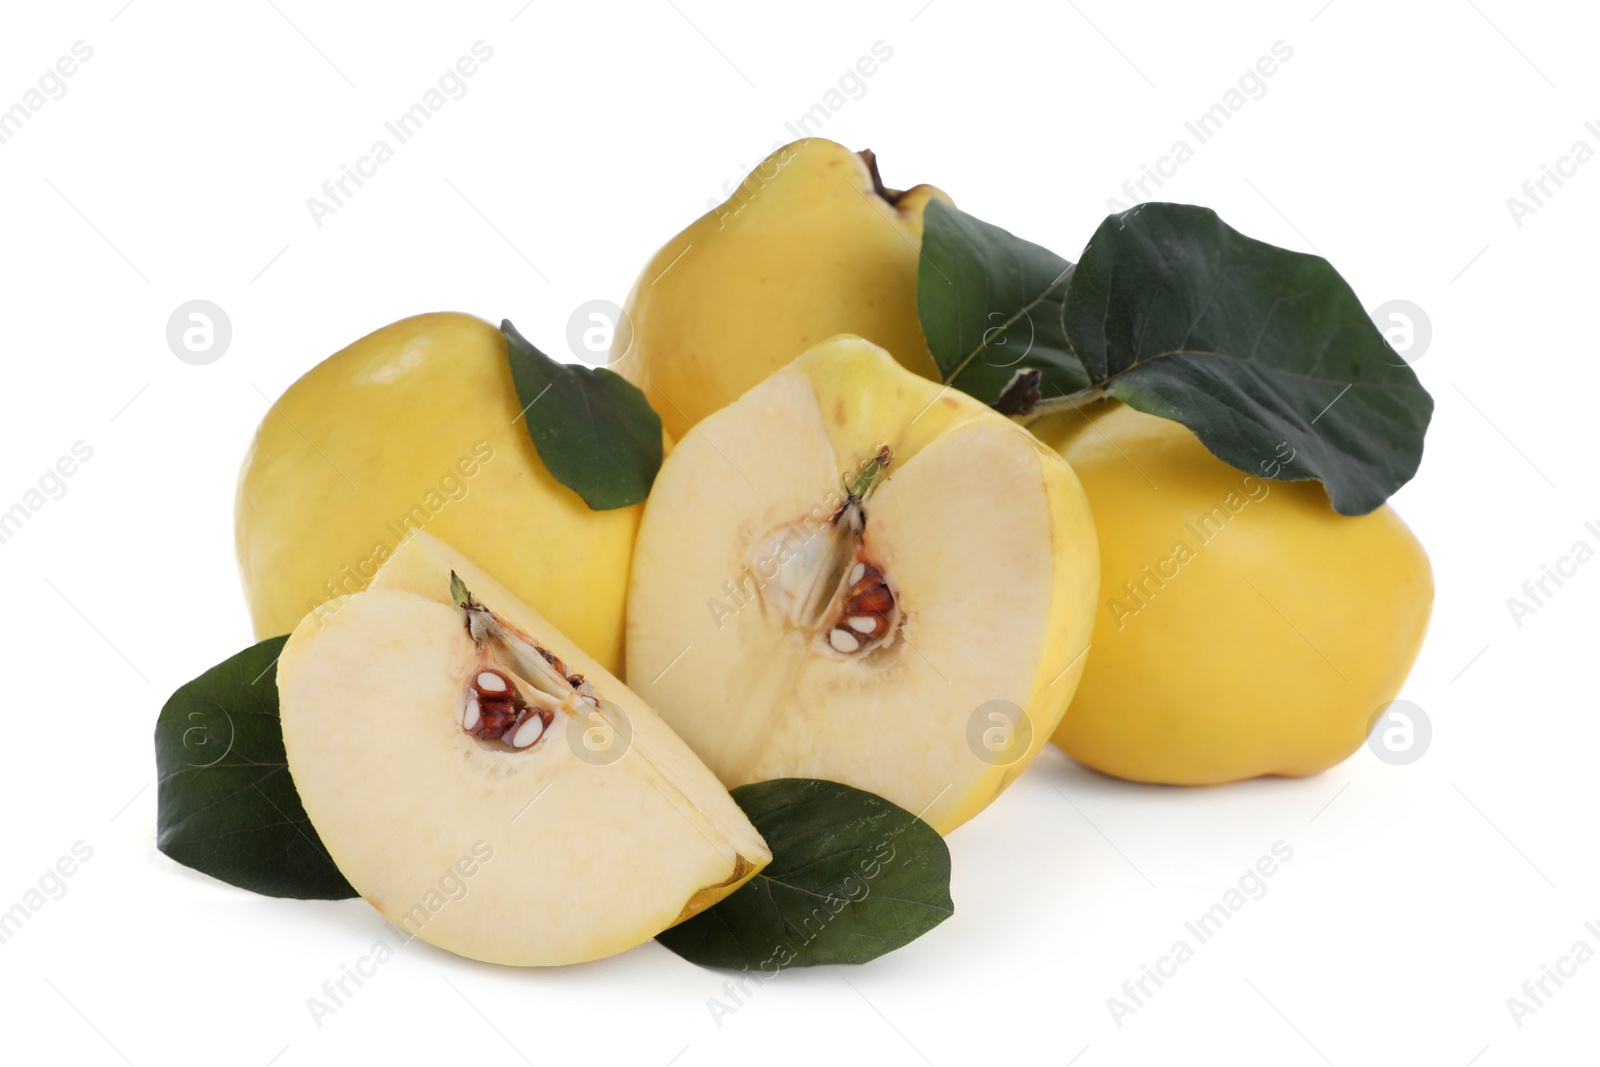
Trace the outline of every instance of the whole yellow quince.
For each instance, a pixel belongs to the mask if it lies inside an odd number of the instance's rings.
[[[414,530],[423,529],[457,547],[614,673],[621,667],[626,584],[642,506],[595,512],[547,471],[529,437],[522,412],[507,360],[504,337],[496,327],[469,314],[435,313],[408,318],[378,330],[328,358],[292,385],[266,415],[243,462],[236,503],[236,547],[257,638],[289,633],[306,614],[328,600],[363,590],[382,564]]]
[[[1289,442],[1261,460],[1260,476],[1230,466],[1211,454],[1186,426],[1104,400],[1082,411],[1047,416],[1032,427],[1040,439],[1066,456],[1085,488],[1097,526],[1102,570],[1100,601],[1083,680],[1052,740],[1079,761],[1117,777],[1172,784],[1218,783],[1261,775],[1309,776],[1340,762],[1362,745],[1378,710],[1397,695],[1420,648],[1431,612],[1433,585],[1429,561],[1414,535],[1387,505],[1359,518],[1338,515],[1318,483],[1268,480],[1292,454]]]
[[[614,368],[643,390],[674,440],[709,413],[718,410],[822,340],[843,332],[858,335],[883,347],[915,374],[938,377],[918,320],[917,275],[924,209],[931,198],[949,202],[948,195],[926,184],[901,192],[883,188],[872,156],[817,137],[784,146],[763,161],[726,202],[699,219],[660,250],[645,267],[624,306],[632,329],[619,329],[613,347]]]

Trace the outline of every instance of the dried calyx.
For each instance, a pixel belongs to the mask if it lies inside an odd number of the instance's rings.
[[[814,648],[850,659],[891,645],[900,616],[896,591],[884,569],[868,557],[864,536],[867,524],[866,503],[893,461],[893,451],[885,444],[853,481],[845,479],[843,502],[821,529],[801,523],[785,524],[757,545],[756,574],[772,577],[762,587],[767,604],[809,637]]]
[[[477,663],[465,686],[459,717],[462,730],[484,742],[498,742],[515,751],[525,751],[534,747],[547,734],[557,714],[578,715],[604,707],[583,675],[569,671],[561,659],[479,603],[456,574],[451,573],[451,595],[455,606],[463,611],[465,624],[477,650]]]

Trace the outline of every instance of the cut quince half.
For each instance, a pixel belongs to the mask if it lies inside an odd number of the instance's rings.
[[[646,505],[630,580],[626,653],[631,683],[729,786],[789,776],[829,779],[878,793],[946,832],[980,810],[1014,779],[1049,737],[1074,691],[1090,635],[1098,584],[1098,548],[1085,496],[1069,466],[1016,424],[971,397],[913,375],[876,345],[846,334],[823,342],[699,425],[665,461]]]
[[[554,965],[590,960],[629,949],[730,894],[772,858],[761,837],[715,777],[637,696],[550,624],[462,555],[423,532],[402,544],[369,588],[303,620],[284,649],[277,674],[288,766],[309,817],[335,864],[362,896],[403,931],[462,956],[508,965]]]

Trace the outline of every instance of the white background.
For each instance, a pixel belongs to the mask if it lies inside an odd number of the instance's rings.
[[[94,855],[0,952],[0,1056],[13,1063],[241,1064],[366,1062],[387,1049],[405,1062],[1044,1064],[1497,1064],[1594,1062],[1600,961],[1586,965],[1518,1028],[1505,1003],[1600,921],[1595,832],[1597,561],[1517,627],[1505,603],[1600,520],[1594,449],[1597,160],[1517,226],[1505,202],[1581,138],[1600,149],[1595,14],[1577,3],[1345,0],[1203,5],[920,1],[769,6],[730,2],[366,4],[102,0],[6,6],[0,31],[0,107],[8,107],[80,39],[94,55],[0,152],[1,510],[81,440],[94,455],[0,552],[7,699],[0,779],[6,826],[0,909],[10,907],[78,840]],[[595,965],[527,972],[475,964],[414,943],[318,1028],[305,1003],[387,929],[363,902],[305,903],[259,898],[180,868],[155,850],[152,723],[171,689],[252,641],[232,553],[231,502],[239,459],[269,400],[322,357],[389,320],[438,308],[509,318],[555,352],[577,304],[622,296],[649,254],[736,181],[879,40],[894,54],[820,132],[878,153],[889,185],[934,181],[969,211],[1075,258],[1114,197],[1281,39],[1294,55],[1160,193],[1209,206],[1247,234],[1328,256],[1370,307],[1401,298],[1426,309],[1434,337],[1415,367],[1438,404],[1420,474],[1393,501],[1431,551],[1439,591],[1431,633],[1404,694],[1433,720],[1433,746],[1412,766],[1390,767],[1365,750],[1319,777],[1187,791],[1098,778],[1051,750],[991,809],[952,836],[956,916],[915,944],[865,967],[785,973],[717,1025],[706,1006],[725,980],[652,944]],[[1119,1028],[1106,1003],[1280,839],[1295,850],[1268,888]],[[481,39],[494,59],[343,208],[316,227],[305,203]],[[208,367],[180,363],[164,340],[168,314],[194,297],[217,302],[233,321],[232,347]]]

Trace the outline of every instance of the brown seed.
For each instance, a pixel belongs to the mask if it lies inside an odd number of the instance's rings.
[[[894,608],[894,597],[886,586],[851,597],[846,603],[847,610],[853,614],[886,614]]]

